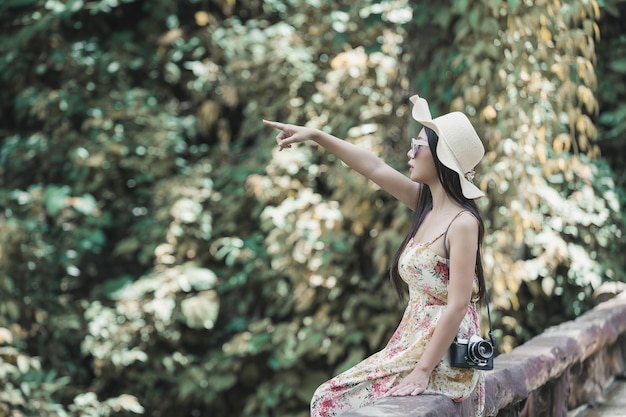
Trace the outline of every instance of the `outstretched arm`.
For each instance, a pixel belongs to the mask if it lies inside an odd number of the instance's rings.
[[[280,133],[276,136],[276,140],[281,149],[290,148],[292,144],[312,140],[339,158],[351,168],[374,182],[401,202],[415,211],[416,197],[421,185],[413,181],[384,162],[374,154],[353,144],[316,129],[264,120],[263,124],[280,130]]]

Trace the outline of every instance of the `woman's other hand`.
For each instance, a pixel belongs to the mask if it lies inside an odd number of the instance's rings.
[[[390,389],[386,394],[388,396],[413,396],[418,395],[424,392],[428,385],[430,374],[425,371],[416,368],[408,375],[396,386]]]

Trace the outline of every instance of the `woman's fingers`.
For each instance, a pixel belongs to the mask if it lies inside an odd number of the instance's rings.
[[[293,135],[292,134],[290,131],[286,130],[281,130],[277,137],[276,136],[277,141],[279,140],[283,140],[288,138]]]
[[[271,121],[263,119],[263,123],[267,126],[273,127],[282,130],[284,130],[286,126],[285,125],[285,124],[279,122]]]
[[[413,396],[421,394],[424,390],[424,388],[418,385],[400,385],[395,387],[388,391],[387,395],[392,396],[405,396],[409,395]]]
[[[291,143],[285,143],[285,141],[292,135],[286,131],[282,131],[277,135],[276,140],[277,144],[280,146],[280,150],[291,147]]]
[[[270,121],[263,119],[263,123],[267,126],[275,128],[280,130],[279,134],[276,137],[276,141],[280,147],[280,152],[285,148],[291,148],[291,144],[287,143],[288,144],[282,143],[287,139],[293,135],[293,132],[289,130],[288,125],[278,122]]]

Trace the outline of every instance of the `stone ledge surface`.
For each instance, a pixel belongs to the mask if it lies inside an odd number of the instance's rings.
[[[455,417],[460,415],[460,407],[447,397],[436,395],[422,395],[420,396],[394,397],[383,397],[372,404],[355,411],[342,414],[341,417],[406,417],[410,416],[431,417]]]

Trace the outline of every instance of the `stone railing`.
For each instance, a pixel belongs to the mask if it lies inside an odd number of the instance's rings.
[[[590,405],[602,402],[604,392],[617,376],[623,375],[626,370],[626,292],[621,292],[617,296],[601,303],[575,320],[552,327],[510,352],[496,357],[494,361],[494,370],[486,372],[486,416],[508,417],[525,416],[529,417],[540,416],[563,417],[571,416]],[[471,416],[473,411],[470,402],[455,403],[446,397],[435,395],[423,395],[412,397],[386,397],[356,411],[342,415],[342,417],[444,417]]]

